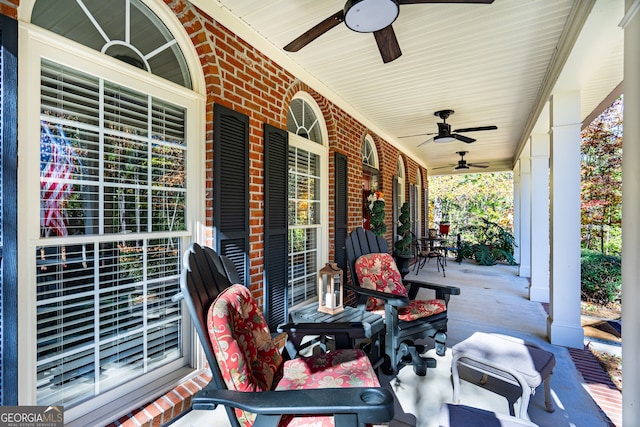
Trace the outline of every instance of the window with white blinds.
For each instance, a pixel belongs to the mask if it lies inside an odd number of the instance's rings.
[[[306,94],[302,93],[290,102],[287,120],[287,131],[290,132],[288,162],[289,171],[288,188],[288,232],[289,258],[288,303],[290,307],[315,297],[317,293],[317,273],[326,255],[323,251],[327,244],[327,216],[328,196],[326,192],[327,184],[327,151],[324,145],[326,127],[316,103]]]
[[[186,111],[183,107],[44,59],[41,66],[40,213],[40,244],[37,248],[37,404],[72,406],[169,364],[183,356],[181,306],[170,298],[179,291],[182,244],[186,227],[186,141],[185,137]]]
[[[320,156],[292,145],[289,149],[289,206],[288,210],[289,238],[289,306],[293,306],[317,295],[317,278],[319,267],[319,242],[318,235],[320,228],[321,196],[320,187],[322,180],[320,173]]]

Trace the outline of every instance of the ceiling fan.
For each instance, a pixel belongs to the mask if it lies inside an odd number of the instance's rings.
[[[364,33],[373,33],[384,63],[390,62],[403,55],[391,24],[395,21],[399,13],[399,6],[409,4],[448,3],[483,4],[491,4],[495,0],[347,0],[344,8],[317,24],[288,44],[283,49],[289,52],[296,52],[326,32],[343,22],[352,31]]]
[[[459,151],[455,153],[460,155],[460,159],[457,164],[450,164],[447,166],[433,168],[433,170],[442,169],[448,168],[452,166],[455,166],[453,170],[455,171],[460,170],[466,170],[472,168],[485,168],[489,167],[489,163],[485,162],[479,163],[468,163],[465,159],[464,161],[464,156],[469,153],[466,151]]]
[[[454,113],[454,110],[445,109],[437,111],[433,113],[444,121],[440,123],[437,123],[438,127],[438,132],[404,136],[398,138],[405,138],[426,135],[435,135],[435,136],[419,144],[417,148],[432,141],[438,143],[443,143],[450,142],[457,140],[467,143],[472,143],[476,141],[476,139],[459,134],[462,133],[489,130],[498,130],[496,125],[476,127],[458,129],[451,131],[451,125],[445,121],[447,118]]]

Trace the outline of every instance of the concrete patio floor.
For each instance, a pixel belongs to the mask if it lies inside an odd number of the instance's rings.
[[[613,425],[588,392],[589,386],[577,369],[568,349],[549,344],[546,339],[546,312],[540,303],[529,301],[528,296],[529,280],[517,275],[517,267],[504,265],[485,267],[468,261],[458,264],[449,259],[445,278],[436,269],[435,263],[428,264],[418,273],[417,277],[437,283],[459,286],[462,294],[451,298],[449,309],[447,351],[444,357],[435,356],[432,342],[426,342],[428,353],[438,359],[438,368],[428,370],[425,377],[416,377],[411,366],[405,366],[396,377],[380,376],[381,383],[393,390],[397,398],[395,419],[389,425],[400,427],[404,426],[427,427],[438,426],[438,410],[443,403],[452,401],[452,389],[450,372],[451,354],[450,347],[472,335],[476,331],[505,334],[530,341],[555,354],[556,362],[551,381],[552,396],[555,410],[552,414],[545,411],[543,389],[539,387],[536,394],[532,397],[528,413],[532,422],[542,427],[606,427]],[[461,403],[504,414],[509,414],[509,404],[504,397],[462,380],[460,397]],[[176,427],[195,426],[229,426],[223,409],[219,407],[216,411],[192,411],[171,424]],[[420,297],[429,298],[427,291],[421,291]],[[414,277],[416,272],[411,271],[408,277]]]

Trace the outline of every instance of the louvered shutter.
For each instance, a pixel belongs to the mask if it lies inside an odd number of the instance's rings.
[[[17,359],[17,228],[17,106],[17,22],[5,16],[0,16],[0,98],[2,102],[0,106],[0,153],[1,157],[0,170],[0,204],[1,208],[0,229],[0,399],[0,405],[17,405],[17,386],[18,382]]]
[[[241,281],[246,285],[248,274],[249,207],[249,171],[248,167],[249,157],[249,118],[245,115],[219,105],[214,106],[214,216],[213,220],[216,236],[217,251],[221,254],[229,257],[235,265]]]
[[[288,306],[287,286],[288,282],[288,251],[287,247],[288,237],[288,132],[266,124],[264,125],[265,150],[264,156],[265,162],[264,180],[265,228],[264,274],[265,292],[265,316],[269,324],[270,328],[274,329],[278,324],[286,321]]]
[[[346,156],[336,152],[334,158],[334,162],[335,186],[334,190],[335,194],[335,204],[334,211],[335,223],[334,228],[335,232],[334,236],[335,252],[334,260],[346,275],[346,257],[345,240],[347,236],[348,226],[348,191],[347,187],[348,179],[348,161]]]
[[[428,192],[428,188],[424,188],[423,191],[423,215],[422,234],[420,235],[424,235],[427,233],[429,221],[429,205]]]
[[[392,190],[393,188],[392,199],[393,202],[392,207],[392,242],[395,242],[397,239],[397,226],[399,219],[399,213],[401,206],[400,199],[401,201],[401,189],[399,183],[398,177],[394,176],[392,180]]]
[[[417,235],[420,235],[418,228],[418,199],[419,195],[418,193],[418,189],[416,185],[411,183],[409,186],[409,194],[410,212],[410,216],[411,232]]]

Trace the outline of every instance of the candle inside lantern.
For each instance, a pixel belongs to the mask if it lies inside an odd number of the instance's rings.
[[[334,295],[331,293],[326,293],[325,298],[325,306],[328,308],[333,309],[334,307]]]

